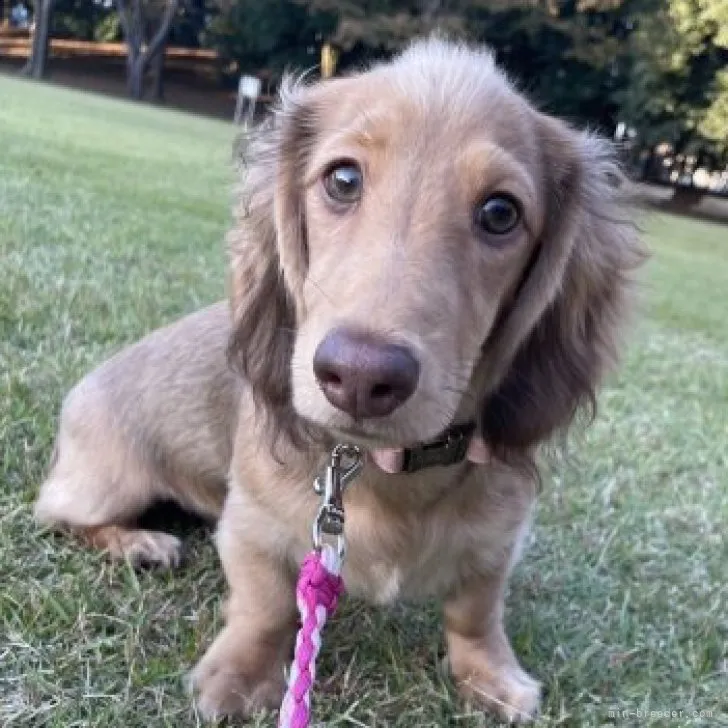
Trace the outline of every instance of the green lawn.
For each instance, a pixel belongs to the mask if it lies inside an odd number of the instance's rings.
[[[43,535],[32,523],[31,506],[48,460],[59,404],[68,386],[108,354],[150,330],[224,294],[223,234],[228,221],[232,128],[225,124],[0,77],[0,726],[113,727],[198,726],[182,678],[220,627],[223,581],[209,536],[195,533],[187,566],[175,573],[135,573],[63,539]],[[546,684],[543,726],[728,726],[728,363],[728,228],[655,215],[644,222],[655,254],[644,275],[645,308],[620,375],[603,394],[600,417],[567,462],[554,463],[545,480],[533,543],[516,572],[509,597],[508,628],[524,664]],[[495,725],[458,704],[436,665],[442,648],[435,607],[376,610],[348,603],[327,634],[316,704],[323,725],[440,727]],[[637,717],[639,711],[683,711],[682,717]],[[712,717],[693,718],[693,711],[712,712]],[[270,716],[250,724],[273,725]],[[633,712],[611,718],[613,710]]]

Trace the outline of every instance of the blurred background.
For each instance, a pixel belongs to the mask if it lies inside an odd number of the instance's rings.
[[[0,72],[48,78],[60,84],[135,98],[220,117],[265,113],[284,68],[312,69],[327,75],[343,72],[371,60],[389,56],[414,36],[440,27],[452,35],[486,43],[494,49],[499,60],[540,108],[580,124],[587,124],[620,141],[630,173],[639,180],[663,186],[654,190],[655,202],[688,210],[699,205],[705,196],[728,197],[728,0],[370,0],[362,3],[349,0],[0,0]],[[243,96],[255,96],[252,110]]]

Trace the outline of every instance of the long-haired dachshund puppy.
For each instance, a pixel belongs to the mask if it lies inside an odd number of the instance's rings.
[[[187,509],[218,519],[217,545],[230,589],[225,626],[191,676],[200,709],[208,716],[247,713],[279,703],[296,625],[294,586],[297,567],[311,546],[311,525],[320,501],[311,488],[335,441],[358,444],[367,452],[365,469],[345,494],[347,555],[343,576],[349,593],[377,603],[434,597],[442,599],[450,668],[463,694],[512,721],[534,715],[540,687],[519,665],[502,627],[504,589],[529,527],[536,486],[532,464],[539,445],[568,426],[582,406],[592,408],[598,383],[617,357],[619,336],[631,296],[630,273],[644,255],[623,201],[625,187],[609,143],[540,113],[518,94],[487,52],[433,38],[415,43],[393,61],[359,74],[310,84],[286,82],[274,117],[254,132],[245,147],[239,200],[230,236],[230,305],[218,304],[154,333],[113,358],[79,383],[65,401],[50,475],[41,490],[35,511],[42,522],[70,530],[118,557],[173,565],[181,545],[172,535],[135,528],[135,519],[153,500],[173,498]]]

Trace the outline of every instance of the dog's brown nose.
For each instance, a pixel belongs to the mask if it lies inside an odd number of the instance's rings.
[[[386,416],[406,401],[415,391],[419,377],[420,366],[417,360],[406,347],[382,341],[371,334],[343,329],[333,329],[322,341],[315,352],[313,365],[318,384],[331,404],[357,419]]]

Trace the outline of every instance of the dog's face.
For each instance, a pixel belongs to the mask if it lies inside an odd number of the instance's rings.
[[[524,408],[532,407],[538,380],[556,396],[566,398],[552,425],[543,413],[529,427],[548,432],[571,415],[579,397],[590,394],[608,351],[599,352],[613,327],[601,335],[585,329],[601,306],[607,319],[621,304],[621,295],[609,302],[609,288],[627,264],[622,224],[612,221],[613,231],[587,213],[596,191],[609,188],[597,148],[563,125],[536,112],[510,85],[487,55],[432,41],[412,47],[401,59],[361,75],[294,90],[285,104],[273,142],[268,142],[270,186],[266,187],[260,164],[251,168],[244,225],[231,233],[234,317],[241,324],[233,340],[243,359],[243,368],[255,387],[257,366],[276,370],[286,386],[268,399],[290,400],[299,416],[346,439],[376,446],[402,446],[432,439],[458,416],[477,416],[503,430],[501,415],[525,396]],[[559,312],[553,336],[516,371],[515,365],[564,295],[571,296],[573,312]],[[265,306],[249,295],[255,279],[275,302],[276,317],[266,321]],[[269,358],[248,350],[263,326],[279,328],[269,339]],[[265,255],[274,272],[240,255]],[[574,381],[574,392],[564,392],[559,377]],[[515,432],[513,438],[528,446],[534,438]],[[503,400],[510,376],[515,390]]]
[[[472,92],[453,93],[446,104],[432,104],[441,91],[431,78],[412,78],[410,88],[397,88],[398,74],[386,71],[330,84],[317,98],[320,142],[310,153],[303,183],[303,208],[308,248],[308,267],[300,293],[299,320],[292,363],[293,400],[299,415],[355,439],[363,436],[388,445],[411,444],[434,437],[451,423],[503,302],[515,290],[541,230],[543,214],[533,114],[496,73],[489,73]]]

